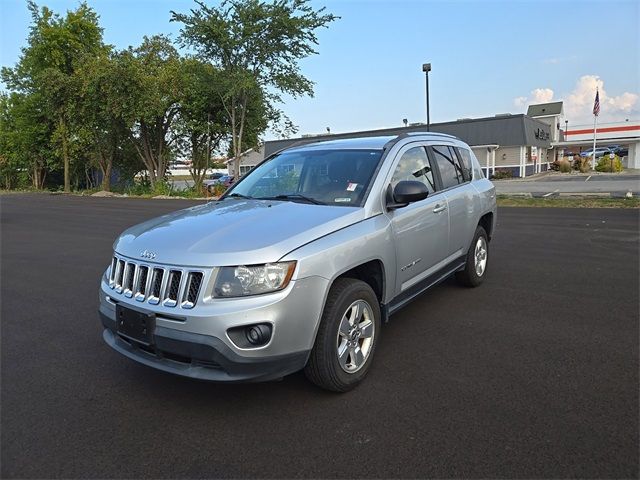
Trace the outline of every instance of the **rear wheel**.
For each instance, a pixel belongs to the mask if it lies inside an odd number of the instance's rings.
[[[468,251],[464,270],[456,272],[456,278],[462,285],[470,287],[478,287],[483,281],[485,276],[489,258],[488,239],[486,232],[482,226],[478,226],[475,233],[474,238]]]
[[[306,376],[315,384],[326,389],[339,392],[345,392],[355,387],[366,375],[371,365],[373,355],[379,334],[381,314],[377,297],[369,285],[359,280],[346,278],[340,278],[335,282],[330,291],[320,324],[313,349],[305,370]]]

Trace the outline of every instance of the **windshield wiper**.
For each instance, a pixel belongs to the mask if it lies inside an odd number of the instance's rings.
[[[326,203],[304,195],[300,194],[283,194],[269,197],[262,197],[259,199],[272,200],[301,200],[310,203],[318,205],[326,205]]]
[[[232,193],[224,197],[226,198],[230,198],[232,197],[246,199],[252,199],[253,197],[245,195],[238,193]]]

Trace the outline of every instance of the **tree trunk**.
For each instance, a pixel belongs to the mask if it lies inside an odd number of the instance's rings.
[[[68,151],[68,141],[67,136],[66,125],[62,117],[60,117],[59,122],[61,134],[62,146],[62,151],[64,167],[64,192],[69,193],[70,191],[70,161]]]
[[[43,188],[45,175],[44,174],[44,170],[41,165],[36,164],[34,167],[33,176],[33,187],[39,190]]]
[[[110,187],[111,183],[110,180],[112,169],[112,162],[110,159],[106,161],[106,165],[104,169],[101,168],[102,170],[103,175],[101,185],[101,189],[104,191],[110,191]]]

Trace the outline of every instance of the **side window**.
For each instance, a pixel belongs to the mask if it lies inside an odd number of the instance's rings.
[[[473,165],[470,151],[464,148],[455,147],[462,166],[462,170],[463,176],[465,181],[470,181],[472,177],[472,165]]]
[[[419,181],[423,183],[427,186],[429,193],[435,192],[436,188],[432,168],[424,147],[416,147],[410,149],[403,154],[396,168],[391,181],[392,189],[398,182],[406,180]]]
[[[462,171],[454,151],[449,146],[433,146],[432,149],[440,174],[443,186],[444,189],[452,187],[464,182]]]

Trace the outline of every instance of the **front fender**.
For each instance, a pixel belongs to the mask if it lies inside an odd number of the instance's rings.
[[[311,276],[321,276],[329,281],[329,287],[336,278],[345,272],[365,263],[374,260],[381,260],[385,274],[383,303],[387,302],[393,295],[395,288],[396,255],[390,222],[385,215],[377,215],[317,239],[285,255],[280,261],[295,260],[299,263],[295,278],[305,278]],[[328,292],[324,292],[325,298]]]

